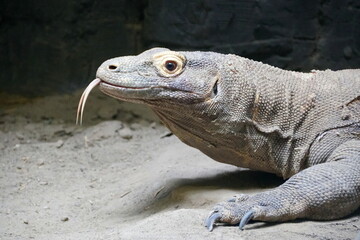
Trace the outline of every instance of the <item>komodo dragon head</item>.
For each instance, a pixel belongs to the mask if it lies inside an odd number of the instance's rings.
[[[99,67],[96,75],[101,81],[99,85],[101,91],[113,97],[121,100],[149,105],[171,131],[189,145],[199,148],[199,141],[208,145],[215,145],[223,137],[217,136],[211,141],[212,136],[223,134],[229,137],[228,132],[236,130],[231,124],[231,118],[236,119],[236,127],[240,128],[241,114],[246,113],[241,107],[246,105],[246,99],[253,103],[252,93],[255,88],[246,89],[243,95],[239,93],[238,86],[232,86],[238,81],[242,81],[242,85],[249,80],[238,76],[242,69],[238,70],[241,58],[233,55],[227,55],[211,52],[177,52],[164,48],[154,48],[135,56],[129,56],[114,58],[106,61]],[[238,114],[240,109],[240,114],[233,116],[234,112]],[[233,105],[236,110],[230,109]]]
[[[97,72],[97,78],[101,79],[100,88],[104,93],[116,98],[127,101],[144,103],[156,108],[170,107],[170,109],[178,108],[183,105],[184,110],[190,108],[184,106],[195,105],[200,105],[204,108],[209,105],[219,92],[221,82],[218,64],[220,54],[199,52],[176,52],[163,48],[154,48],[139,55],[114,58],[106,61],[100,66]]]
[[[113,97],[121,100],[149,105],[160,118],[168,128],[182,140],[194,147],[194,138],[198,138],[201,142],[207,141],[209,145],[217,144],[208,138],[206,133],[211,133],[213,136],[219,129],[218,121],[220,116],[226,116],[227,103],[224,98],[226,94],[226,85],[223,78],[225,75],[222,62],[226,55],[210,52],[177,52],[164,48],[154,48],[135,56],[129,56],[114,58],[106,61],[99,67],[96,75],[101,81],[99,85],[101,91]]]

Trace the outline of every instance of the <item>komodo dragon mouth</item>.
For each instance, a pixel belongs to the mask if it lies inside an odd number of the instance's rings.
[[[109,83],[104,81],[99,78],[96,78],[87,86],[82,95],[79,101],[78,107],[77,110],[76,124],[82,124],[83,115],[85,106],[85,104],[90,93],[95,87],[101,84],[115,88],[122,88],[138,90],[154,88],[155,87],[134,87],[120,86]]]
[[[190,94],[195,95],[200,97],[201,95],[200,93],[189,91],[187,91],[183,89],[172,88],[164,86],[157,86],[137,87],[125,86],[117,85],[110,83],[99,78],[96,78],[87,86],[82,95],[79,101],[77,111],[76,124],[82,124],[83,115],[85,106],[85,104],[90,93],[95,87],[100,85],[100,84],[108,88],[118,89],[137,90],[141,91],[142,90],[157,89],[155,88],[171,91],[179,91]],[[105,93],[112,96],[113,97],[117,98],[117,96],[112,95],[109,93]]]
[[[79,101],[78,107],[77,110],[76,124],[82,124],[83,115],[85,106],[85,104],[90,93],[95,87],[101,84],[107,85],[115,88],[119,88],[138,89],[146,89],[146,86],[145,88],[137,87],[127,87],[119,86],[106,82],[102,81],[100,78],[96,78],[87,86],[82,95]]]

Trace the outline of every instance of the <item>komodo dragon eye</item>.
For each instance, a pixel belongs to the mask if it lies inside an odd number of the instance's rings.
[[[153,56],[153,62],[154,66],[158,69],[158,73],[163,76],[166,77],[173,77],[178,75],[181,74],[184,69],[185,64],[186,60],[185,56],[179,53],[171,51],[165,51],[167,52],[162,52],[158,53]]]
[[[175,70],[177,67],[177,63],[175,61],[169,60],[165,62],[165,68],[171,72]]]

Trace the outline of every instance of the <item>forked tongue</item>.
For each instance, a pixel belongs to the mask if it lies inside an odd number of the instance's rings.
[[[101,81],[100,79],[96,78],[90,83],[84,91],[80,99],[77,111],[76,124],[82,124],[83,114],[86,101],[88,97],[88,96],[93,88],[98,85]]]

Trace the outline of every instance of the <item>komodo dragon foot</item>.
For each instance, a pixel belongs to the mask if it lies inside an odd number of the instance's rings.
[[[220,222],[232,224],[239,224],[239,228],[243,231],[244,226],[252,219],[256,218],[257,219],[263,218],[264,221],[269,220],[270,222],[270,218],[274,218],[280,214],[276,213],[281,209],[279,202],[271,199],[271,195],[268,193],[262,193],[251,196],[251,195],[240,194],[235,196],[227,201],[217,204],[212,211],[209,216],[205,221],[205,226],[212,232],[215,222]]]
[[[225,202],[220,203],[216,205],[205,222],[205,226],[212,232],[215,223],[220,222],[232,224],[238,224],[241,230],[251,219],[256,220],[270,222],[281,222],[300,218],[304,218],[320,220],[326,220],[337,219],[345,216],[356,210],[360,204],[360,149],[358,148],[360,141],[349,141],[337,148],[330,157],[330,162],[316,165],[308,168],[296,174],[290,178],[283,184],[272,190],[267,191],[252,195],[241,194]]]
[[[205,226],[212,232],[215,223],[220,222],[232,224],[239,224],[239,227],[242,231],[244,227],[251,219],[271,222],[278,221],[284,221],[298,218],[296,212],[302,209],[302,202],[296,202],[298,198],[296,197],[292,197],[288,194],[280,189],[274,189],[274,190],[252,195],[240,194],[235,196],[227,201],[217,204],[205,222]]]

